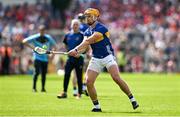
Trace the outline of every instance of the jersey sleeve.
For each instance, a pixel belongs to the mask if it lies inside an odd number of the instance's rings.
[[[103,26],[100,26],[96,28],[95,31],[96,32],[100,32],[98,33],[104,34],[109,31],[108,30],[107,28]]]
[[[99,33],[100,37],[96,39],[96,42],[98,42],[104,39],[106,37],[104,37],[105,35],[108,39],[110,35],[108,29],[105,27],[101,25],[102,26],[97,27],[95,30],[96,33]]]
[[[91,36],[90,31],[87,29],[84,33],[84,35],[83,36],[87,37]]]
[[[52,46],[55,46],[56,44],[55,38],[54,40],[53,37],[49,35],[47,36],[50,42],[51,47]]]

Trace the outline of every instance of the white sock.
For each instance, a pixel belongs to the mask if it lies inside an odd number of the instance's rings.
[[[93,106],[97,109],[100,109],[100,104],[96,105]]]
[[[86,89],[86,85],[83,85],[82,90],[85,91]]]
[[[78,92],[77,88],[76,90],[75,88],[73,91],[73,94],[77,94]]]
[[[93,101],[92,101],[94,105],[94,106],[96,109],[100,109],[100,105],[98,101],[99,100],[95,100]]]
[[[134,97],[129,100],[132,102],[136,101]]]

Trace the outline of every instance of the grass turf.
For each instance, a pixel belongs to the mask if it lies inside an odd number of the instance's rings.
[[[62,89],[63,77],[52,74],[48,75],[47,78],[46,87],[47,93],[40,93],[41,85],[40,76],[37,84],[38,93],[33,93],[31,89],[32,87],[32,77],[27,75],[18,75],[4,76],[0,76],[0,116],[75,116],[130,116],[134,117],[141,116],[180,116],[180,74],[122,74],[123,78],[129,85],[140,105],[138,109],[134,111],[127,97],[112,80],[108,74],[104,73],[97,77],[98,78],[95,85],[98,93],[98,97],[103,111],[102,113],[96,113],[90,112],[92,104],[89,98],[83,95],[81,99],[77,100],[76,98],[72,96],[72,82],[69,83],[68,95],[68,99],[57,99],[56,96]]]

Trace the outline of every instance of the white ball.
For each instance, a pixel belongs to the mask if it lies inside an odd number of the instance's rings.
[[[63,69],[59,69],[57,72],[58,75],[60,76],[64,75],[64,70]]]

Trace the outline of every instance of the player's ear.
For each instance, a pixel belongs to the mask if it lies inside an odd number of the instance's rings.
[[[96,21],[97,19],[97,18],[94,14],[93,16],[93,20]]]

